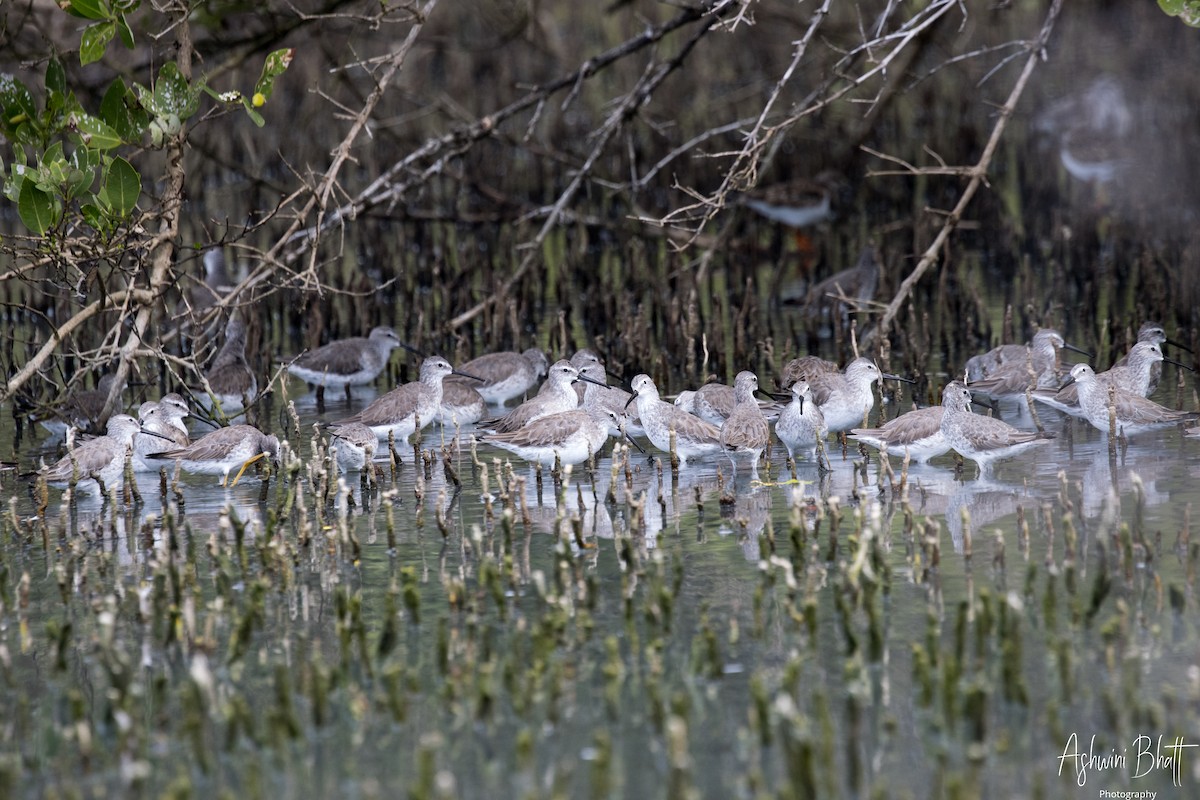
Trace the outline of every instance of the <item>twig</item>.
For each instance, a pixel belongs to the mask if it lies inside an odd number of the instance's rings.
[[[1001,110],[991,135],[977,163],[970,169],[971,179],[937,235],[910,274],[904,279],[893,298],[886,308],[876,328],[863,334],[864,345],[869,344],[877,334],[886,335],[891,323],[914,286],[937,259],[974,195],[985,182],[988,168],[1014,110],[1039,59],[1044,58],[1044,50],[1061,8],[1062,0],[1053,1],[1038,37],[1028,45],[1029,54],[1024,67]]]

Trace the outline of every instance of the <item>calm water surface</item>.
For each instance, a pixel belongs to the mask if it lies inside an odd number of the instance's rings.
[[[1200,759],[1186,752],[1178,776],[1166,765],[1136,776],[1137,736],[1200,739],[1194,613],[1196,552],[1188,530],[1200,472],[1200,442],[1173,428],[1142,435],[1111,456],[1101,433],[1044,410],[1041,419],[1059,438],[980,474],[947,456],[886,475],[875,452],[831,450],[828,476],[802,462],[793,481],[777,443],[765,486],[730,477],[724,459],[688,465],[675,476],[651,454],[600,458],[594,473],[577,467],[565,486],[482,444],[471,453],[470,432],[424,431],[424,447],[444,446],[459,487],[435,454],[428,472],[405,446],[395,472],[386,460],[374,489],[352,477],[340,500],[317,499],[312,423],[336,420],[370,400],[370,393],[329,403],[322,416],[308,395],[296,400],[301,433],[286,432],[303,465],[286,483],[250,476],[228,491],[206,476],[186,476],[163,497],[157,475],[140,477],[141,508],[81,497],[69,508],[53,489],[42,527],[24,482],[5,481],[11,501],[0,552],[1,779],[9,794],[373,797],[593,796],[1092,797],[1100,789],[1155,789],[1164,797],[1188,797]],[[1058,773],[1072,733],[1128,760],[1078,773],[1073,759]],[[46,445],[25,440],[22,470]]]

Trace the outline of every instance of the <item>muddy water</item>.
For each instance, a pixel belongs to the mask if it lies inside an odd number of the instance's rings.
[[[483,445],[470,448],[471,431],[424,431],[423,445],[437,450],[426,470],[405,447],[395,468],[385,460],[374,488],[353,480],[326,505],[313,495],[312,422],[335,420],[370,400],[369,392],[317,412],[310,396],[296,399],[301,435],[287,434],[303,466],[289,482],[251,476],[230,490],[188,475],[163,495],[157,476],[140,480],[141,508],[83,498],[66,508],[52,489],[44,528],[23,485],[5,481],[13,500],[0,547],[0,662],[4,683],[0,775],[16,794],[186,791],[261,796],[455,796],[656,795],[749,796],[762,789],[805,796],[933,796],[957,784],[990,796],[1064,796],[1097,788],[1180,791],[1166,767],[1136,778],[1140,736],[1200,736],[1194,711],[1196,632],[1191,611],[1197,555],[1188,530],[1200,462],[1200,442],[1172,429],[1141,435],[1111,456],[1103,434],[1043,411],[1058,439],[996,466],[987,477],[947,456],[886,474],[873,452],[831,450],[829,475],[802,463],[793,477],[777,444],[759,486],[718,459],[673,471],[651,454],[604,456],[592,473],[577,467],[564,485]],[[1072,758],[1058,774],[1072,732],[1104,753],[1127,748],[1127,762],[1085,772],[1083,790]],[[1180,781],[1194,785],[1197,762],[1184,756]]]

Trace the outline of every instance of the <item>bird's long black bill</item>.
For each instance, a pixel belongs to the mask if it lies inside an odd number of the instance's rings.
[[[1083,355],[1089,359],[1093,356],[1087,351],[1080,348],[1069,343],[1063,343],[1063,348]]]

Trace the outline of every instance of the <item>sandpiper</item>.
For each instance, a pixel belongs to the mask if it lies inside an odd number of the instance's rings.
[[[712,381],[695,390],[686,390],[679,393],[673,402],[676,406],[718,427],[724,424],[736,405],[736,396],[735,387]],[[767,417],[768,421],[776,419],[781,409],[774,401],[755,400],[759,407]]]
[[[188,296],[192,314],[198,315],[210,308],[228,294],[236,282],[230,276],[227,269],[224,249],[218,246],[206,251],[203,257],[205,275],[204,282],[189,289]]]
[[[444,380],[442,385],[443,393],[437,416],[438,423],[445,427],[459,427],[476,423],[487,414],[487,403],[482,395],[473,387],[457,380]]]
[[[552,466],[557,462],[564,465],[581,463],[597,455],[609,436],[610,428],[620,428],[618,414],[611,409],[593,405],[539,417],[520,428],[509,432],[487,434],[482,437],[483,441],[514,453],[526,460]]]
[[[235,312],[228,320],[225,331],[225,341],[205,375],[203,393],[200,399],[202,404],[209,405],[214,398],[222,414],[239,411],[248,407],[257,396],[257,380],[246,358],[246,327],[239,314]]]
[[[458,372],[441,356],[430,356],[421,363],[419,380],[402,385],[382,395],[361,411],[343,420],[340,424],[355,422],[364,424],[371,428],[379,439],[387,439],[390,432],[397,441],[405,440],[417,429],[418,421],[420,428],[424,428],[434,420],[440,409],[443,393],[443,379],[447,376]]]
[[[897,375],[882,373],[874,362],[865,357],[859,357],[849,363],[843,373],[813,372],[807,379],[815,402],[822,412],[828,431],[834,433],[849,430],[857,425],[861,425],[874,406],[875,400],[872,384],[881,378],[911,382]]]
[[[597,367],[604,368],[603,359],[593,350],[589,348],[583,348],[575,352],[570,359],[570,365],[582,373],[586,371],[594,372],[587,367]],[[583,403],[586,387],[584,383],[577,383],[573,385],[579,404]],[[539,394],[549,391],[548,381],[539,388]]]
[[[737,194],[731,197],[766,218],[792,228],[804,228],[830,220],[834,217],[834,198],[845,194],[848,187],[844,177],[832,171],[825,171],[812,178],[800,178],[785,182],[759,186]]]
[[[1080,404],[1084,416],[1092,426],[1106,433],[1114,429],[1117,434],[1126,436],[1159,427],[1196,419],[1198,412],[1177,411],[1158,404],[1144,397],[1124,390],[1111,381],[1106,384],[1100,380],[1088,364],[1076,364],[1071,371],[1068,382],[1078,386]]]
[[[1161,363],[1165,360],[1159,345],[1148,341],[1136,343],[1131,351],[1109,370],[1096,374],[1096,380],[1105,385],[1112,384],[1124,391],[1147,398],[1151,392],[1152,374],[1156,366],[1161,375]],[[1080,404],[1077,383],[1070,383],[1057,390],[1047,389],[1036,390],[1033,394],[1034,399],[1075,417],[1084,417],[1084,412]],[[1186,365],[1171,361],[1170,363],[1189,369]]]
[[[801,450],[814,451],[820,439],[824,438],[827,432],[822,411],[813,400],[811,390],[807,381],[802,378],[793,382],[790,389],[792,400],[781,412],[775,426],[776,434],[787,448],[789,459],[795,461],[796,451]]]
[[[569,360],[570,365],[581,373],[589,366],[596,365],[603,367],[603,361],[597,353],[589,348],[584,348],[575,352]],[[577,397],[577,403],[582,404],[586,388],[585,383],[576,383],[573,387]],[[550,393],[555,390],[548,379],[539,387],[538,395]]]
[[[1044,328],[1037,332],[1028,346],[1011,344],[1000,345],[987,352],[968,359],[965,367],[967,379],[973,391],[985,393],[995,398],[1023,394],[1028,386],[1046,387],[1058,384],[1059,349],[1067,349],[1087,355],[1086,351],[1065,342],[1062,336],[1055,330]]]
[[[943,405],[912,410],[896,417],[878,428],[861,428],[850,431],[852,437],[876,448],[886,454],[900,456],[908,455],[913,461],[923,463],[950,450],[951,446],[940,429],[944,410]]]
[[[1078,348],[1066,343],[1056,331],[1044,329],[1036,334],[1030,346],[1023,350],[1019,346],[1005,345],[976,358],[982,359],[973,366],[970,359],[967,366],[968,375],[974,372],[985,371],[986,376],[969,384],[972,392],[990,397],[995,400],[1025,396],[1027,389],[1059,387],[1061,374],[1060,349],[1067,349],[1087,354]]]
[[[372,383],[386,367],[392,350],[402,345],[399,337],[391,327],[381,326],[372,329],[367,337],[354,337],[332,341],[325,345],[297,356],[287,367],[289,373],[321,389],[328,387],[344,387],[348,398],[350,387]]]
[[[374,431],[366,425],[359,423],[347,423],[330,427],[330,450],[339,471],[346,472],[361,471],[370,464],[376,453],[379,441]]]
[[[138,421],[129,415],[117,414],[110,418],[106,427],[106,434],[82,443],[67,456],[42,471],[47,483],[57,486],[69,485],[73,477],[77,480],[77,489],[89,493],[97,493],[102,482],[105,491],[112,489],[122,478],[125,456],[134,436],[140,429]]]
[[[680,392],[673,403],[678,407],[719,428],[734,410],[737,402],[735,388],[718,382],[709,382],[697,389]]]
[[[593,406],[614,411],[616,417],[625,427],[624,431],[611,426],[609,432],[611,436],[631,435],[640,435],[644,433],[635,409],[630,410],[627,405],[632,395],[623,389],[607,385],[607,374],[603,363],[597,360],[585,364],[579,369],[580,375],[590,379],[585,385],[583,405],[589,407]]]
[[[940,429],[947,443],[964,457],[975,461],[983,472],[987,472],[993,461],[1013,455],[1032,446],[1055,437],[1052,432],[1028,432],[1017,429],[998,419],[975,414],[970,411],[971,391],[963,384],[954,380],[945,387],[943,394],[943,412]]]
[[[133,467],[136,472],[153,472],[159,469],[161,462],[153,460],[151,456],[173,449],[178,449],[190,445],[190,438],[183,420],[190,414],[186,402],[179,394],[170,393],[158,401],[148,401],[141,404],[138,414],[142,430],[133,437]]]
[[[735,377],[736,404],[720,428],[719,439],[721,446],[729,457],[736,473],[738,456],[746,456],[750,462],[753,475],[757,476],[758,461],[763,451],[769,444],[770,430],[768,422],[755,397],[758,387],[758,378],[752,371],[741,371]]]
[[[809,313],[820,313],[837,310],[845,313],[864,310],[875,295],[880,271],[880,257],[875,247],[869,246],[862,250],[854,266],[836,273],[811,287],[807,294],[805,305]]]
[[[491,353],[480,356],[461,365],[462,370],[478,377],[481,381],[468,384],[452,377],[445,382],[447,389],[452,384],[460,384],[473,389],[489,404],[500,405],[526,394],[548,370],[548,358],[541,349],[531,348],[519,353],[508,351]]]
[[[1137,338],[1138,343],[1147,342],[1159,345],[1170,345],[1191,353],[1191,349],[1180,343],[1167,338],[1164,328],[1157,322],[1147,322],[1142,324],[1138,331]],[[1162,364],[1155,362],[1151,367],[1148,387],[1143,396],[1150,397],[1157,388],[1161,379],[1162,371]],[[1129,353],[1114,363],[1114,367],[1126,366],[1129,357]],[[1185,366],[1178,362],[1168,361],[1179,366]]]
[[[268,457],[277,462],[279,458],[280,442],[274,435],[267,435],[251,425],[239,424],[216,429],[185,447],[168,450],[149,457],[153,459],[177,462],[183,470],[198,474],[222,475],[221,485],[233,487],[249,465],[264,457]],[[229,474],[236,467],[240,469],[231,484],[228,479]]]
[[[507,433],[517,430],[536,419],[553,414],[575,409],[580,405],[580,398],[571,384],[580,381],[588,383],[596,383],[591,379],[580,374],[579,370],[566,360],[559,360],[549,368],[546,384],[540,393],[521,404],[501,418],[482,421],[480,427],[495,433]]]
[[[717,452],[722,449],[719,429],[695,416],[661,400],[658,390],[652,379],[647,374],[637,374],[630,385],[635,395],[626,402],[636,402],[641,423],[648,439],[659,449],[670,452],[672,431],[675,436],[675,453],[682,460]]]
[[[100,376],[96,389],[71,392],[53,416],[37,420],[45,429],[58,436],[65,435],[68,428],[73,427],[82,430],[97,429],[101,422],[99,418],[117,377],[114,372]],[[125,384],[117,392],[118,396],[124,392]]]
[[[840,373],[841,369],[837,363],[812,355],[807,355],[793,359],[786,364],[777,380],[777,384],[780,389],[786,390],[798,380],[803,379],[807,381],[814,376]]]

